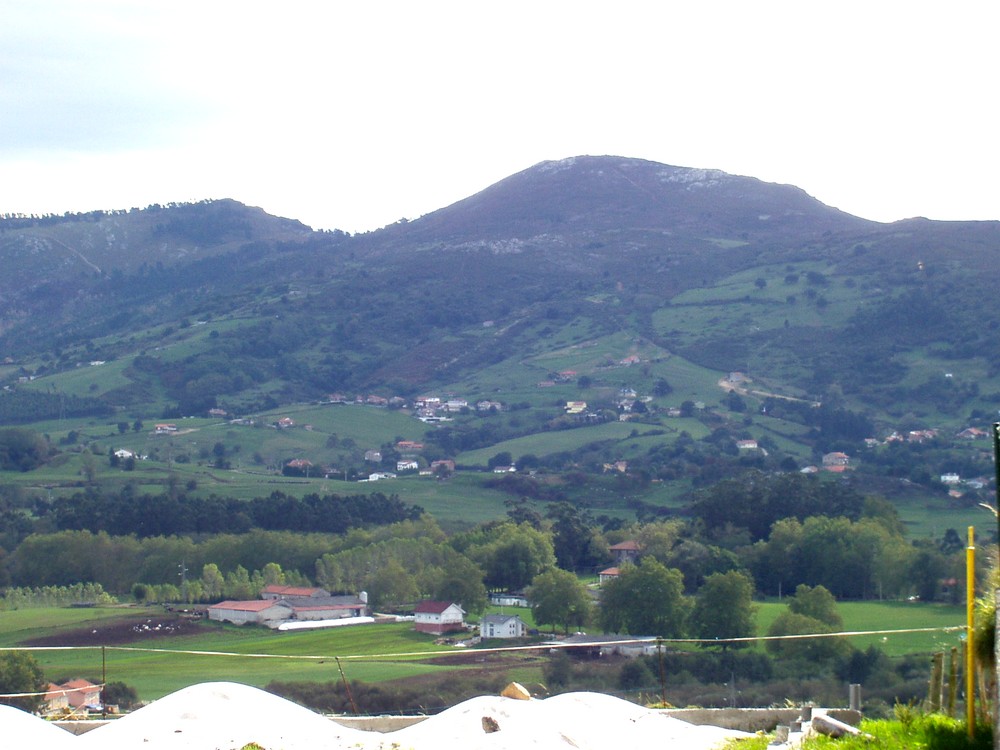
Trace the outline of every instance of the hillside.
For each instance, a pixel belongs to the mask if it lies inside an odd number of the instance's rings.
[[[910,220],[884,226],[824,206],[797,188],[706,170],[680,168],[622,157],[582,157],[537,165],[427,216],[361,235],[319,231],[228,201],[62,217],[0,219],[0,361],[0,423],[37,425],[56,442],[70,433],[102,435],[105,424],[208,415],[210,408],[268,423],[294,404],[327,401],[331,394],[390,400],[408,425],[343,444],[344,427],[242,450],[273,470],[296,457],[348,477],[362,474],[364,450],[392,445],[401,436],[424,439],[421,467],[444,458],[479,467],[497,453],[540,460],[556,472],[582,470],[598,478],[604,464],[627,461],[633,481],[617,478],[610,493],[661,508],[691,488],[748,466],[802,468],[834,448],[859,456],[864,438],[934,429],[936,444],[905,446],[921,453],[919,485],[934,498],[947,498],[935,477],[952,470],[964,478],[990,474],[979,444],[952,439],[964,427],[987,428],[1000,393],[1000,312],[981,303],[1000,282],[1000,223]],[[417,422],[414,397],[432,394],[463,399],[468,406],[437,426]],[[869,482],[918,472],[895,468],[914,458],[889,447],[869,460]],[[741,454],[737,442],[757,439],[762,451]],[[498,404],[489,417],[476,412],[478,400]],[[228,428],[216,435],[223,444],[240,443]],[[587,402],[582,416],[566,409],[567,401]]]

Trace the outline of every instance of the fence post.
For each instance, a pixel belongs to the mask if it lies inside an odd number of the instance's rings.
[[[861,685],[855,683],[849,685],[849,709],[856,711],[861,711]]]
[[[938,652],[932,655],[932,665],[928,696],[928,711],[932,713],[938,713],[941,709],[942,683],[943,673],[943,653]]]

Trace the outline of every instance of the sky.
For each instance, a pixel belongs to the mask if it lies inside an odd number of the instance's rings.
[[[1000,219],[1000,43],[1000,6],[997,2],[690,0],[444,2],[259,0],[5,0],[0,7],[0,213],[64,213],[229,197],[322,230],[367,231],[442,208],[541,161],[586,154],[634,157],[685,167],[708,168],[795,185],[827,204],[878,222],[920,216],[943,220]]]

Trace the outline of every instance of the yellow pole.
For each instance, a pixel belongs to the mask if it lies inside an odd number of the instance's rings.
[[[968,526],[968,542],[966,558],[967,590],[967,631],[966,654],[966,717],[969,737],[973,739],[975,730],[975,691],[974,668],[974,637],[975,559],[974,526]]]

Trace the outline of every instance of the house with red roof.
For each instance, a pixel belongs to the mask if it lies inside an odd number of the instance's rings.
[[[461,631],[465,629],[464,615],[465,611],[455,602],[426,600],[417,604],[414,610],[415,618],[415,627],[416,631],[439,635],[451,632]]]
[[[599,585],[603,585],[609,581],[618,578],[620,574],[620,568],[616,567],[610,567],[599,572]]]
[[[78,678],[60,684],[50,683],[44,698],[47,711],[74,711],[101,710],[101,686],[92,683],[85,679]]]
[[[641,554],[641,547],[637,541],[633,540],[627,540],[608,547],[614,556],[616,565],[619,566],[629,563],[636,564]]]

